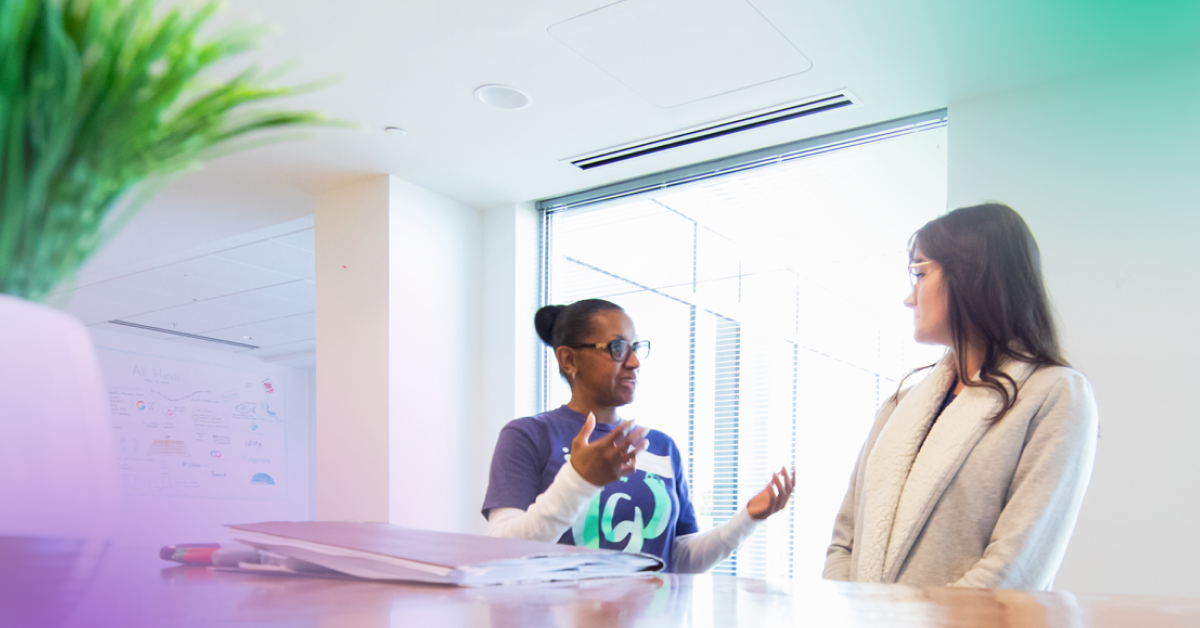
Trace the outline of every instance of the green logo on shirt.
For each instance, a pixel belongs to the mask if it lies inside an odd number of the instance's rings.
[[[624,499],[633,499],[630,495],[620,492],[611,493],[605,502],[601,516],[601,494],[596,495],[589,505],[586,514],[577,519],[571,528],[576,545],[598,549],[601,533],[607,542],[615,544],[628,540],[622,551],[631,552],[641,552],[644,541],[657,538],[663,534],[670,520],[671,508],[670,496],[662,479],[651,473],[642,473],[642,480],[650,490],[654,498],[654,511],[648,522],[644,522],[641,508],[635,505],[633,519],[613,523],[613,518],[618,504]],[[629,478],[622,478],[622,482],[628,482]]]

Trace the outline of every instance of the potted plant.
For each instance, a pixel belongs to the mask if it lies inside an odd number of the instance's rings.
[[[321,121],[315,113],[266,109],[262,106],[297,89],[268,87],[265,75],[250,69],[223,80],[207,81],[207,71],[222,61],[253,48],[259,31],[244,28],[206,36],[203,31],[217,9],[211,2],[196,9],[156,8],[150,0],[5,0],[0,3],[0,431],[0,536],[76,538],[103,537],[115,514],[118,497],[106,393],[101,382],[89,336],[80,322],[38,302],[74,274],[83,262],[169,175],[195,166],[218,150],[236,150],[234,142],[252,135]]]

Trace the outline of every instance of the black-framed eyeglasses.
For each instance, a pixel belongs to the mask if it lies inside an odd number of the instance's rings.
[[[643,360],[647,357],[650,350],[650,341],[646,340],[637,341],[632,344],[623,339],[618,338],[606,343],[600,343],[572,345],[573,348],[591,348],[607,350],[614,361],[621,362],[626,361],[631,353],[635,354],[639,360]]]

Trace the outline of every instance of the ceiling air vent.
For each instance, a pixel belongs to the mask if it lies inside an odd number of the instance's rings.
[[[570,163],[581,169],[586,170],[619,162],[765,126],[861,104],[857,98],[847,90],[761,111],[654,138],[648,139],[570,159]]]
[[[168,329],[156,327],[114,319],[108,321],[109,323],[134,328],[162,333],[180,337],[206,341],[253,350],[261,348],[259,346],[221,339],[204,336]]]

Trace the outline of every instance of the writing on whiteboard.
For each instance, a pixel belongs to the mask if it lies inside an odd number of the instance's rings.
[[[124,492],[135,495],[168,495],[204,498],[285,499],[287,486],[286,409],[280,391],[287,383],[276,373],[249,371],[100,348],[99,357],[109,388],[109,407]]]

